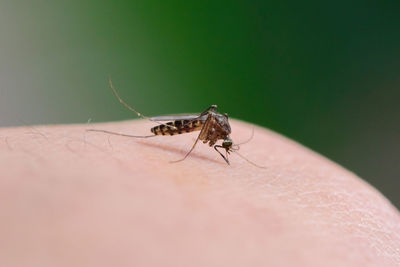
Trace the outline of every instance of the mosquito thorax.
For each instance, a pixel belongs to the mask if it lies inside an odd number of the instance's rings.
[[[219,130],[221,134],[221,137],[229,135],[231,132],[231,128],[228,119],[225,115],[217,113],[212,115],[214,116],[214,118],[220,129]]]

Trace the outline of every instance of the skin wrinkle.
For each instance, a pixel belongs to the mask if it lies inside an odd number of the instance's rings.
[[[345,209],[342,214],[341,214],[336,211],[333,213],[334,223],[336,222],[339,226],[343,227],[347,227],[354,230],[359,233],[359,237],[368,237],[369,242],[372,248],[376,248],[378,253],[387,250],[387,247],[383,245],[391,240],[387,237],[391,232],[382,230],[382,222],[376,222],[376,219],[372,219],[373,215],[366,209],[357,208],[353,208],[343,205]],[[343,216],[349,215],[350,214],[356,215],[355,218],[360,218],[358,224],[357,222],[351,223],[342,223],[341,221]],[[322,207],[327,209],[332,210],[330,204],[324,205],[319,205],[315,207],[321,208]],[[389,253],[384,255],[389,256]]]
[[[320,190],[316,190],[314,191],[306,191],[300,194],[301,197],[294,198],[294,201],[299,203],[295,203],[300,206],[303,208],[307,207],[307,205],[298,204],[301,202],[304,203],[304,196],[306,196],[310,195],[314,197],[316,195],[326,194],[327,193]],[[370,214],[367,209],[353,209],[353,210],[345,205],[340,205],[345,208],[344,209],[343,214],[347,215],[355,211],[359,212],[361,216]],[[362,218],[361,220],[364,222],[365,232],[372,231],[372,232],[377,231],[377,228],[371,226],[376,224],[373,220],[371,223],[367,224],[368,221]],[[313,207],[313,208],[318,207],[323,207],[327,209],[330,209],[332,205],[336,204],[333,201],[333,203],[322,205],[321,204]],[[350,195],[353,199],[355,194],[347,194]],[[346,224],[351,227],[355,225],[353,224]],[[311,200],[315,202],[315,199]],[[342,217],[340,217],[336,219],[340,219]],[[388,233],[388,231],[387,231],[383,233]],[[360,225],[359,223],[358,226]],[[378,227],[381,228],[383,227]]]
[[[8,139],[10,138],[7,136],[2,136],[3,140],[4,138],[4,143],[8,150],[10,151],[14,150],[13,149]]]
[[[374,236],[376,236],[375,232],[381,232],[378,234],[385,233],[390,233],[387,231],[381,231],[381,226],[377,228],[372,226],[378,224],[374,221],[371,220],[369,221],[363,217],[370,214],[367,209],[352,209],[346,205],[341,205],[344,209],[342,214],[347,215],[351,213],[358,212],[364,225],[362,225],[361,230],[365,227],[365,232],[371,232],[373,233],[371,241],[375,240]],[[293,198],[297,205],[299,205],[303,208],[308,207],[299,203],[305,203],[305,197],[309,195],[313,196],[312,202],[315,202],[315,195],[320,196],[322,195],[326,197],[326,192],[319,190],[313,191],[306,191],[298,195],[297,198]],[[328,204],[322,205],[321,204],[313,207],[314,208],[322,208],[329,209],[336,203],[334,202]],[[354,202],[356,193],[355,193],[349,194]],[[360,224],[346,224],[351,227],[355,225],[360,226]],[[340,216],[335,219],[338,220],[342,217]],[[334,215],[338,215],[336,212]],[[374,247],[373,243],[371,246]],[[299,178],[301,177],[296,177]],[[296,179],[299,180],[301,179]],[[375,246],[378,247],[380,246]]]
[[[16,260],[22,256],[17,251],[20,240],[24,240],[25,251],[29,251],[24,260],[35,258],[38,263],[45,258],[49,266],[54,266],[58,254],[65,266],[79,265],[82,259],[100,267],[117,261],[119,266],[146,265],[160,266],[193,264],[193,259],[198,259],[199,266],[243,265],[268,266],[395,266],[399,265],[400,221],[398,213],[385,198],[369,185],[350,172],[298,144],[272,132],[256,127],[253,140],[242,146],[240,152],[249,159],[268,168],[262,169],[256,168],[238,157],[231,156],[231,166],[226,165],[218,154],[206,145],[200,144],[186,160],[180,163],[169,164],[169,160],[185,154],[192,144],[193,134],[170,137],[156,137],[151,140],[140,140],[97,133],[88,135],[84,130],[94,125],[34,127],[45,132],[49,142],[38,142],[23,135],[24,128],[0,130],[12,139],[14,152],[0,151],[0,158],[7,161],[9,176],[29,177],[24,183],[0,179],[0,194],[4,199],[0,204],[12,227],[0,221],[0,235],[5,237],[0,243],[0,259]],[[123,122],[95,125],[96,128],[131,134],[141,134],[138,129],[149,130],[149,122]],[[232,119],[233,140],[241,140],[248,136],[249,125]],[[21,149],[32,151],[46,160],[34,163]],[[21,166],[12,155],[17,155],[29,171],[22,176]],[[45,200],[40,202],[24,201],[27,196]],[[78,144],[74,148],[78,154],[68,151],[67,144]],[[51,192],[35,185],[39,183],[45,185],[50,184]],[[19,199],[24,206],[15,206],[15,194]],[[30,232],[20,221],[30,221]],[[14,259],[1,252],[13,250]],[[57,212],[51,213],[47,207],[49,202]],[[13,210],[22,216],[20,220],[13,216]],[[32,250],[34,240],[43,240],[35,245],[37,250]],[[79,251],[68,245],[79,244]],[[35,210],[40,210],[40,216],[36,215]],[[63,212],[66,205],[69,213]],[[135,258],[129,257],[134,252]]]
[[[48,138],[44,132],[39,131],[36,127],[31,125],[32,126],[24,126],[24,128],[27,128],[29,130],[31,130],[25,134],[39,135],[45,139],[49,139]]]

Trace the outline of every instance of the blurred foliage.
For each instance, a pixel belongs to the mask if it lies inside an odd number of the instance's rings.
[[[78,1],[43,1],[5,1],[2,5],[0,22],[2,49],[0,53],[1,67],[7,71],[7,93],[7,112],[15,114],[23,106],[23,120],[33,123],[61,123],[116,120],[136,117],[122,108],[108,89],[107,77],[110,76],[121,95],[127,102],[146,115],[199,112],[212,104],[218,104],[220,110],[233,117],[263,125],[290,137],[333,159],[367,179],[400,205],[400,199],[396,189],[399,184],[399,100],[400,38],[400,1],[313,1],[309,2],[289,1]],[[3,125],[21,124],[9,119]]]

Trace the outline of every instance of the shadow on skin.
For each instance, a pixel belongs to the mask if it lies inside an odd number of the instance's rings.
[[[151,138],[137,138],[133,136],[128,136],[131,135],[121,132],[113,132],[117,134],[104,132],[100,129],[95,129],[89,128],[91,129],[86,129],[86,132],[91,133],[103,134],[109,138],[115,136],[113,137],[125,138],[137,141],[137,144],[143,145],[149,147],[156,148],[159,150],[165,151],[166,150],[178,154],[182,154],[182,157],[169,161],[169,163],[180,163],[178,162],[172,162],[170,161],[178,160],[184,157],[190,149],[190,146],[186,151],[177,148],[170,145],[151,142]],[[222,163],[216,159],[212,159],[209,157],[204,155],[200,155],[196,153],[196,148],[202,145],[204,145],[202,141],[199,141],[195,149],[186,157],[191,157],[200,159],[216,163]],[[168,138],[175,137],[175,138],[179,137],[183,137],[185,133],[181,135],[169,136],[165,136]],[[154,138],[159,138],[164,137],[161,135],[159,136],[154,136]],[[110,141],[108,138],[108,142],[110,145]],[[208,144],[204,144],[208,147]],[[100,132],[96,131],[100,130]],[[199,134],[197,131],[197,135]],[[195,142],[195,138],[193,142]],[[222,162],[223,164],[226,162]],[[191,134],[193,133],[188,133]]]
[[[155,143],[145,142],[139,141],[138,143],[142,145],[150,147],[159,149],[160,150],[167,150],[174,153],[183,155],[179,158],[171,160],[178,160],[184,157],[188,151],[184,151],[181,149],[176,148],[168,145],[164,145]],[[197,149],[194,149],[188,156],[185,160],[190,157],[193,158],[201,159],[202,160],[220,164],[225,165],[227,165],[223,160],[221,157],[221,161],[214,159],[210,158],[209,156],[197,154],[195,150]],[[178,164],[181,162],[173,162],[169,161],[169,163],[174,164]],[[202,146],[202,143],[197,144]]]

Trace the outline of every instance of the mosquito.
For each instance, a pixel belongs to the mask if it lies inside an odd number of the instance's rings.
[[[148,135],[140,136],[124,134],[105,130],[93,129],[89,129],[86,131],[93,131],[128,137],[139,138],[149,138],[159,136],[170,136],[199,131],[200,132],[190,150],[186,153],[184,157],[180,159],[172,161],[173,163],[185,160],[194,149],[199,141],[202,141],[205,145],[207,142],[209,146],[214,148],[229,166],[230,162],[228,156],[232,151],[251,164],[260,168],[266,168],[256,164],[237,152],[240,147],[239,145],[249,142],[253,138],[254,132],[254,127],[253,129],[251,137],[246,141],[240,144],[234,144],[230,137],[231,131],[227,113],[222,114],[218,112],[217,105],[212,105],[204,111],[198,115],[178,115],[166,116],[148,117],[138,112],[124,101],[119,95],[113,85],[111,79],[109,79],[109,85],[113,93],[121,104],[141,118],[149,120],[160,124],[151,128],[152,135]],[[218,140],[223,140],[221,145],[216,144]],[[224,150],[225,156],[220,150],[220,149]]]

